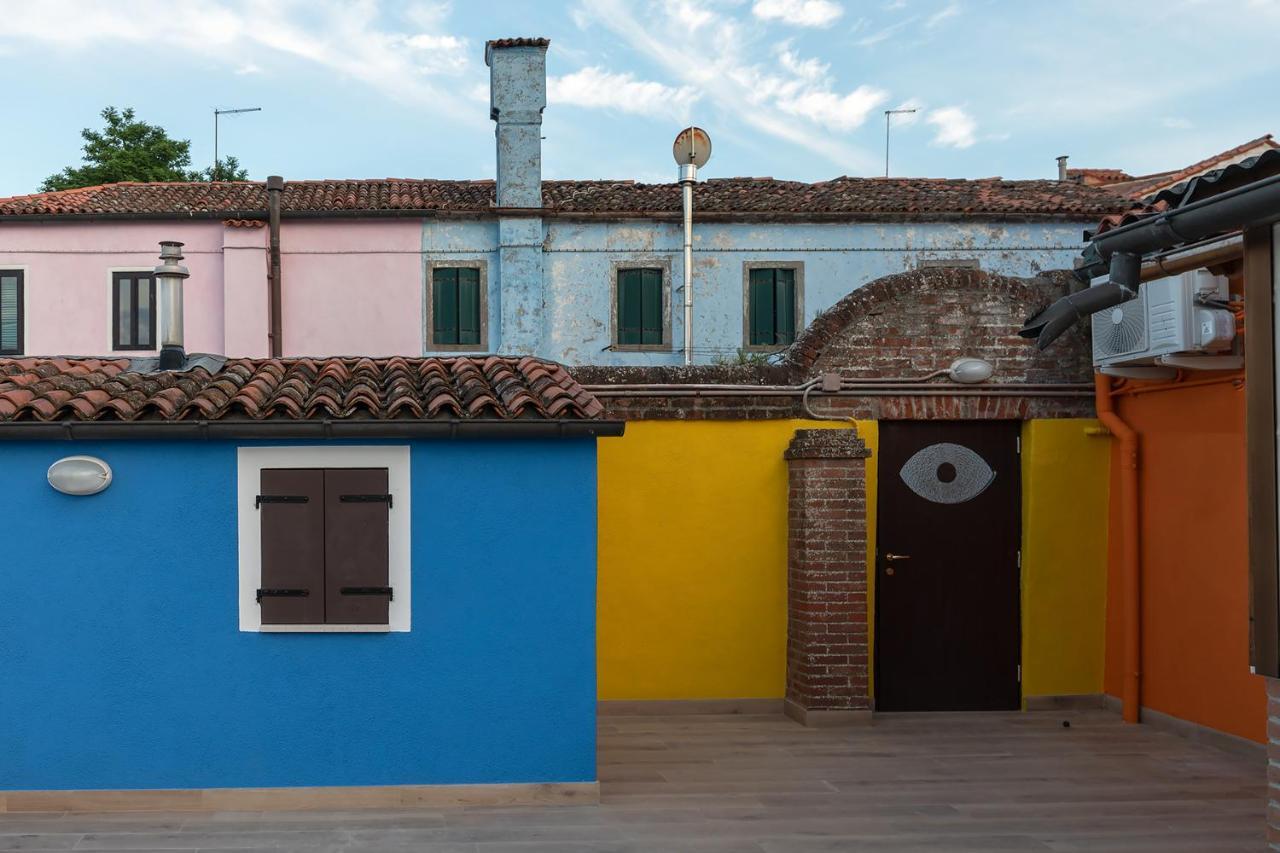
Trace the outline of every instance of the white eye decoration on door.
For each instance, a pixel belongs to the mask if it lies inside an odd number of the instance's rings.
[[[920,497],[935,503],[956,504],[968,501],[982,494],[995,479],[996,473],[979,454],[964,446],[943,442],[922,448],[907,460],[899,474],[904,483]]]

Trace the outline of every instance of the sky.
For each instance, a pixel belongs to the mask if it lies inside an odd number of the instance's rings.
[[[844,175],[884,175],[886,109],[916,109],[893,117],[890,170],[894,176],[1051,178],[1059,155],[1069,154],[1071,166],[1112,167],[1139,174],[1180,167],[1280,127],[1280,102],[1273,85],[1280,67],[1280,0],[654,0],[347,0],[0,0],[0,57],[5,107],[0,143],[0,196],[36,192],[42,179],[80,161],[81,128],[100,125],[104,106],[134,107],[139,117],[191,142],[194,166],[213,162],[213,108],[262,107],[262,112],[222,117],[219,153],[236,155],[254,178],[492,178],[495,166],[483,50],[487,38],[548,36],[549,104],[544,115],[544,177],[674,181],[671,141],[681,127],[693,122],[709,131],[714,149],[703,177],[760,176],[812,181]]]

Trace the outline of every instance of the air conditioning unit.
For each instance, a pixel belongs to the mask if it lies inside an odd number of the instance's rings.
[[[1175,276],[1149,281],[1139,285],[1137,297],[1115,307],[1092,314],[1093,362],[1105,373],[1140,376],[1140,372],[1130,369],[1139,367],[1210,369],[1234,369],[1242,365],[1242,358],[1230,354],[1235,336],[1235,316],[1224,307],[1229,299],[1227,279],[1202,269]]]

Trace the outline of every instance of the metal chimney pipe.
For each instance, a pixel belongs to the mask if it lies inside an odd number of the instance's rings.
[[[182,282],[191,275],[183,263],[182,242],[172,241],[160,241],[160,258],[161,264],[155,268],[154,275],[158,280],[161,311],[159,328],[161,345],[158,367],[162,370],[179,370],[185,365],[183,292]]]
[[[1067,180],[1067,165],[1069,155],[1061,155],[1056,158],[1058,167],[1058,181],[1063,182]]]

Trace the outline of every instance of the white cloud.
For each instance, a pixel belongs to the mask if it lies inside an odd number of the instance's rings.
[[[1166,128],[1173,129],[1189,129],[1194,127],[1193,123],[1188,119],[1181,117],[1166,117],[1161,120],[1161,125]]]
[[[89,4],[65,0],[6,5],[6,19],[0,42],[41,44],[68,51],[116,50],[121,44],[152,45],[157,37],[156,22],[162,22],[163,37],[174,51],[219,61],[237,73],[255,73],[265,55],[271,53],[315,65],[362,83],[397,101],[431,105],[466,119],[456,81],[445,79],[469,75],[475,64],[466,40],[441,30],[449,7],[443,3],[416,3],[401,11],[405,31],[384,24],[377,3],[334,0],[228,0],[190,0],[176,4],[167,0],[115,0],[111,3]]]
[[[927,18],[925,22],[925,27],[932,29],[947,20],[955,17],[960,14],[960,4],[957,2],[950,2],[940,10]]]
[[[262,73],[262,68],[252,61],[241,64],[238,68],[236,68],[234,73],[237,75],[250,75]]]
[[[800,27],[828,27],[843,15],[843,8],[832,0],[756,0],[752,8],[753,15],[762,20],[777,21]]]
[[[857,46],[868,47],[887,40],[900,30],[918,20],[919,16],[911,16],[895,23],[884,27],[859,39],[855,42]]]
[[[868,84],[842,88],[832,77],[829,66],[817,60],[800,56],[788,43],[775,46],[771,56],[760,40],[765,34],[726,11],[726,4],[701,3],[713,17],[692,31],[666,5],[637,3],[633,0],[580,0],[574,19],[585,28],[598,28],[621,40],[633,53],[659,66],[680,85],[691,87],[700,94],[698,119],[712,109],[724,117],[722,127],[746,126],[748,139],[785,141],[835,164],[850,174],[874,172],[879,157],[849,142],[848,130],[859,125],[884,95]]]
[[[653,81],[640,80],[630,73],[613,73],[597,66],[590,66],[568,75],[548,78],[548,102],[591,108],[602,108],[654,116],[669,116],[678,120],[686,113],[688,105],[698,97],[696,90],[689,86],[673,87]]]
[[[975,144],[977,125],[975,120],[959,106],[950,106],[933,110],[926,116],[926,122],[936,128],[933,144],[944,147],[967,148]]]

